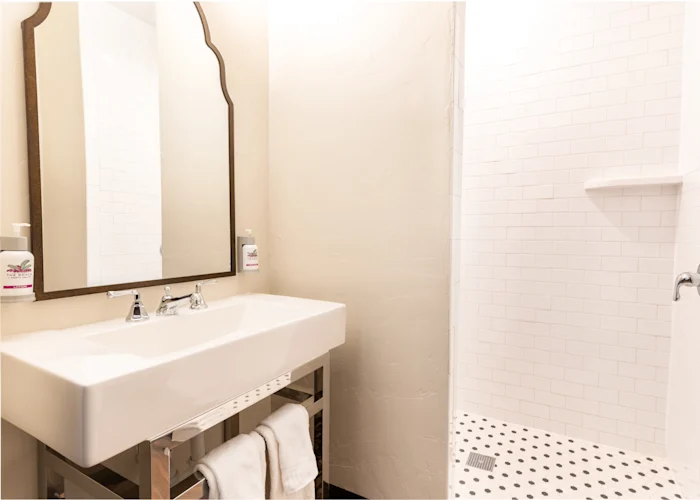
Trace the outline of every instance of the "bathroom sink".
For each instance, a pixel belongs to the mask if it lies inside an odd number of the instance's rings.
[[[335,303],[270,295],[242,295],[211,303],[208,309],[195,311],[183,308],[178,316],[162,317],[152,315],[150,320],[142,323],[127,323],[122,320],[113,320],[69,329],[39,332],[2,342],[2,417],[78,464],[88,468],[142,442],[158,436],[180,424],[318,357],[345,341],[345,305]]]

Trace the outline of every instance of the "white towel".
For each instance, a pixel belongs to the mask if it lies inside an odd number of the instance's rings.
[[[270,429],[277,443],[277,448],[270,445],[269,437],[261,433],[265,439],[270,457],[277,452],[279,457],[279,472],[283,488],[286,495],[298,492],[313,482],[318,473],[318,468],[309,433],[309,416],[307,410],[300,404],[286,404],[261,422],[261,426]]]
[[[274,500],[310,500],[315,498],[315,485],[313,480],[298,491],[290,493],[286,493],[282,482],[280,467],[279,445],[272,430],[266,426],[260,425],[255,429],[265,441],[267,449],[269,474],[267,476],[268,480],[267,485],[267,498]]]
[[[207,480],[210,499],[265,499],[265,443],[259,434],[253,432],[249,434],[241,434],[215,448],[197,463],[195,471]]]

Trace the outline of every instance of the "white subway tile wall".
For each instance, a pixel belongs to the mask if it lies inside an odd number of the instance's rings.
[[[675,187],[644,187],[585,192],[582,184],[588,179],[667,174],[677,172],[684,5],[680,3],[543,3],[538,9],[509,2],[507,17],[500,2],[475,2],[466,5],[465,94],[461,232],[460,325],[457,337],[456,408],[649,454],[664,455],[665,404],[671,328],[670,293],[678,199]]]

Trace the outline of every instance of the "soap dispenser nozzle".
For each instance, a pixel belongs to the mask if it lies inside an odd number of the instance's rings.
[[[24,227],[30,227],[30,223],[12,223],[13,229],[13,236],[16,237],[21,237],[21,228]]]

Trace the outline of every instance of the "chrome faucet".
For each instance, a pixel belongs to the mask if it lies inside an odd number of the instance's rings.
[[[159,316],[167,316],[176,315],[178,307],[188,302],[190,303],[190,309],[196,310],[205,309],[209,306],[205,302],[202,292],[202,286],[217,283],[217,279],[211,279],[196,283],[195,292],[179,297],[173,297],[171,294],[171,289],[168,285],[164,289],[165,293],[162,297],[156,313]]]
[[[129,295],[134,295],[134,299],[129,312],[126,318],[126,322],[139,322],[148,320],[149,317],[144,305],[140,298],[140,294],[138,290],[132,289],[131,290],[117,291],[110,291],[106,294],[109,299]]]
[[[691,286],[696,287],[699,294],[700,294],[700,266],[698,266],[697,273],[685,272],[679,275],[675,280],[673,296],[673,301],[679,301],[681,297],[680,294],[680,286]]]
[[[166,286],[164,290],[166,294],[162,296],[159,306],[156,312],[157,316],[171,316],[177,314],[177,308],[181,305],[191,302],[193,294],[190,294],[178,297],[174,297],[170,294],[171,290],[169,286]]]
[[[210,279],[196,283],[195,291],[192,295],[191,300],[191,304],[190,308],[196,310],[205,309],[209,306],[206,303],[202,294],[202,286],[210,284],[216,284],[218,280],[214,279]]]

